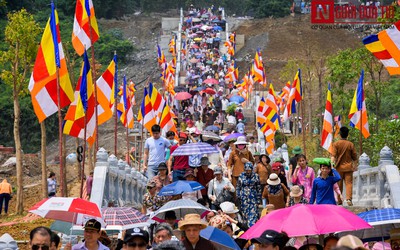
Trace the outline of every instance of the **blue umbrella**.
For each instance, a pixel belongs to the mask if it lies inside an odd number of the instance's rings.
[[[220,128],[219,127],[214,125],[209,125],[211,126],[208,126],[204,129],[207,131],[219,132],[220,130]]]
[[[236,139],[240,136],[244,136],[244,134],[240,133],[235,133],[231,134],[227,136],[224,138],[224,142],[227,142],[232,139]]]
[[[216,39],[215,37],[213,41],[217,42],[221,41],[221,38],[217,37]]]
[[[230,250],[239,250],[241,249],[231,237],[225,232],[221,230],[211,226],[208,226],[208,227],[200,231],[200,236],[206,239],[211,241],[217,249]]]
[[[163,187],[159,192],[158,195],[163,196],[178,195],[187,192],[193,192],[199,190],[204,189],[204,186],[203,186],[199,183],[195,181],[183,181],[179,180]]]
[[[184,144],[178,147],[171,155],[174,156],[190,155],[207,154],[219,153],[219,151],[209,144],[201,142],[196,142],[198,143],[190,143]]]
[[[198,87],[195,89],[193,90],[197,91],[201,91],[205,89],[206,88],[201,86],[199,87]]]
[[[229,101],[228,106],[235,105],[233,104],[238,105],[241,104],[235,101],[234,102],[230,102]]]
[[[222,27],[218,26],[215,26],[212,28],[216,31],[222,31],[223,30]]]
[[[229,100],[230,102],[234,102],[241,103],[245,101],[245,100],[242,96],[236,95],[232,96]]]

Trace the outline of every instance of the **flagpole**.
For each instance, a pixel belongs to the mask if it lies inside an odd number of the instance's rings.
[[[85,174],[85,164],[87,141],[86,137],[87,131],[87,112],[85,112],[84,119],[84,125],[85,123],[84,130],[84,138],[83,155],[81,171],[81,179],[80,194],[80,198],[83,198],[83,190]]]
[[[57,84],[57,101],[58,111],[59,139],[59,154],[60,174],[60,191],[62,198],[65,195],[64,184],[65,181],[63,177],[64,177],[64,159],[62,154],[63,150],[63,140],[62,121],[61,107],[60,92],[60,81],[59,70],[57,66],[56,70]]]
[[[89,23],[88,21],[90,37],[91,44],[91,48],[92,68],[92,80],[94,87],[95,110],[95,149],[97,153],[98,147],[98,109],[97,90],[96,76],[95,59],[95,55],[93,39],[93,30],[91,24],[91,15],[89,15]],[[94,155],[94,159],[96,159],[96,152]]]
[[[302,132],[301,130],[302,134],[303,148],[304,155],[306,155],[306,137],[304,123],[304,107],[303,102],[301,102],[299,103],[301,112],[301,116],[302,120],[301,118]]]
[[[117,92],[119,88],[118,81],[118,76],[117,78],[116,76],[116,80],[114,84],[114,155],[117,156],[117,141],[118,143],[117,136],[118,123],[117,104]],[[115,75],[117,76],[118,74],[118,65],[116,61],[115,63],[116,67],[115,71]],[[116,51],[114,51],[114,56],[116,56]]]
[[[363,123],[362,119],[363,115],[363,106],[360,111],[357,112],[360,112],[360,121],[359,138],[360,150],[359,155],[361,156],[363,152],[362,141],[363,141],[362,137],[363,137],[362,135]],[[362,91],[364,91],[364,81],[362,81]],[[363,98],[363,94],[362,97],[362,101],[364,101]]]

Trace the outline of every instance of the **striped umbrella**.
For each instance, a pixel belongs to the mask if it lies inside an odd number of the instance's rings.
[[[198,143],[189,143],[179,146],[172,154],[172,156],[177,156],[192,155],[207,154],[218,153],[220,152],[209,144],[201,142],[196,142]]]
[[[148,220],[149,218],[141,213],[137,210],[131,207],[108,207],[102,210],[102,216],[104,220],[107,225],[106,229],[124,230],[144,225]]]

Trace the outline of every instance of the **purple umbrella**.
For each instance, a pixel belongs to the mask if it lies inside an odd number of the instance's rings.
[[[231,134],[227,136],[224,138],[224,142],[227,142],[232,139],[236,139],[240,136],[244,136],[244,134],[240,133],[235,133]]]

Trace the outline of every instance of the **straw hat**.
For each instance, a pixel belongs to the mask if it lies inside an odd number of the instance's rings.
[[[186,225],[198,225],[202,228],[200,229],[204,229],[207,227],[207,223],[202,220],[199,214],[186,214],[183,219],[179,221],[178,225],[180,230],[184,230]]]
[[[221,203],[220,206],[221,210],[225,213],[227,214],[231,214],[239,212],[238,208],[236,207],[234,203],[226,201],[226,202]]]
[[[297,185],[295,185],[291,187],[290,192],[290,196],[293,197],[299,197],[303,194],[303,190]]]
[[[347,235],[342,237],[341,237],[337,243],[337,247],[342,247],[342,246],[351,248],[352,249],[356,249],[370,250],[366,248],[365,248],[363,243],[358,237],[351,235]]]
[[[249,143],[246,141],[246,137],[244,136],[240,136],[236,139],[238,140],[233,144],[237,145],[242,144],[246,145]]]
[[[281,181],[277,174],[273,173],[271,174],[270,175],[268,179],[267,182],[269,185],[278,185],[282,182]]]

